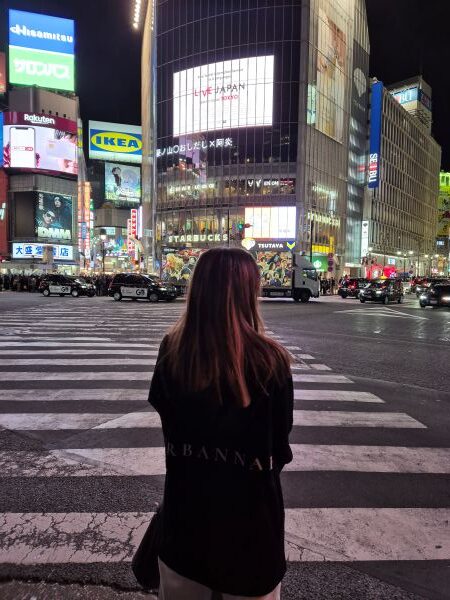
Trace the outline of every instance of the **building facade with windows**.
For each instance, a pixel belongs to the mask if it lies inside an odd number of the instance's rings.
[[[374,80],[371,87],[368,194],[366,200],[363,226],[362,255],[369,268],[375,267],[380,273],[405,272],[423,275],[430,270],[430,261],[435,251],[435,245],[441,149],[429,131],[428,125],[406,110],[395,95],[398,86],[391,86],[388,90],[381,82]]]
[[[144,190],[144,230],[153,236],[155,256],[162,270],[187,278],[199,252],[210,245],[241,245],[253,251],[273,243],[280,252],[290,249],[311,254],[318,267],[336,277],[346,267],[359,268],[364,189],[368,91],[367,84],[369,47],[364,0],[279,0],[227,2],[159,0],[147,10],[143,48],[143,179],[152,182],[152,140],[155,136],[154,193]],[[156,32],[155,105],[156,137],[152,128],[150,41],[152,31]],[[152,202],[156,218],[152,227],[151,210],[145,210]]]

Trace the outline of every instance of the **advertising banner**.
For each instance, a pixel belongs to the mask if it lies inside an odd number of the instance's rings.
[[[346,73],[346,36],[344,32],[326,13],[323,9],[319,9],[318,26],[317,76],[316,95],[316,113],[315,118],[316,128],[326,135],[342,143],[344,130],[344,112]]]
[[[117,206],[122,206],[139,205],[141,198],[141,172],[139,166],[133,166],[110,163],[105,163],[105,199],[112,202]]]
[[[372,84],[371,91],[371,103],[370,126],[369,149],[369,161],[368,184],[368,188],[377,188],[379,185],[380,163],[381,140],[382,112],[383,83],[379,81]]]
[[[74,91],[75,87],[74,67],[75,37],[73,20],[10,9],[9,14],[9,81],[13,84],[32,85],[57,90]]]
[[[72,197],[64,195],[42,192],[38,192],[35,218],[36,234],[39,239],[65,240],[71,240],[72,236]]]
[[[203,249],[199,248],[173,249],[171,248],[163,248],[162,257],[161,274],[161,278],[163,282],[179,285],[186,285],[191,277],[194,268]]]
[[[0,52],[0,94],[2,94],[6,93],[6,63],[5,54],[4,52]]]
[[[94,121],[89,121],[89,158],[94,159],[118,162],[125,162],[141,164],[142,160],[142,130],[141,126]]]
[[[76,176],[78,172],[77,139],[77,122],[50,115],[15,112],[5,112],[4,116],[3,137],[3,155],[5,168],[70,174]]]
[[[277,206],[267,206],[263,207],[245,207],[245,224],[250,225],[246,229],[246,237],[257,239],[290,239],[295,240],[296,234],[296,207],[292,206],[279,207]]]
[[[270,55],[223,61],[204,65],[178,72],[173,74],[173,136],[179,136],[206,131],[243,127],[272,125],[273,113],[274,56]]]
[[[37,258],[44,259],[47,246],[42,244],[30,243],[24,242],[26,243],[13,243],[12,258],[15,259],[33,259]],[[53,257],[56,260],[73,261],[73,247],[66,245],[52,245]],[[44,262],[51,262],[47,260]]]
[[[8,193],[7,195],[8,187],[8,178],[4,170],[0,170],[0,256],[4,256],[8,254]]]
[[[261,282],[261,287],[291,287],[292,279],[292,254],[289,252],[279,252],[272,250],[266,251],[259,251],[255,253],[256,262],[260,272]]]

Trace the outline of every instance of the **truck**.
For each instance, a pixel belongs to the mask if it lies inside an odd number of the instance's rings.
[[[296,302],[306,303],[312,298],[318,298],[320,293],[320,282],[318,278],[317,271],[313,264],[305,256],[298,253],[284,252],[257,252],[255,258],[261,274],[261,285],[263,297],[280,297],[291,298]]]

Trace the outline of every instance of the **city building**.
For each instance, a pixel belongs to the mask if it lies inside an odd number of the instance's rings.
[[[375,79],[371,86],[368,191],[365,202],[362,239],[362,255],[366,273],[371,276],[384,274],[389,276],[395,273],[426,274],[432,269],[431,260],[435,253],[438,193],[441,149],[429,132],[429,124],[403,108],[405,104],[396,97],[399,85],[387,87]]]
[[[333,278],[345,271],[359,273],[361,254],[361,225],[363,215],[367,126],[369,44],[364,0],[299,0],[268,6],[256,0],[249,0],[243,5],[197,1],[157,0],[148,3],[142,50],[143,201],[143,244],[166,279],[181,283],[187,280],[201,250],[215,245],[244,246],[259,258],[269,251],[281,254],[287,262],[292,250],[310,255],[318,269]],[[157,63],[153,62],[157,43]]]
[[[438,209],[438,222],[435,252],[433,256],[434,268],[439,274],[446,275],[450,275],[450,172],[440,172],[440,179]]]
[[[0,271],[29,274],[35,272],[62,270],[67,273],[77,272],[79,267],[78,230],[78,99],[75,95],[74,54],[75,37],[73,20],[10,9],[9,14],[9,56],[7,109],[0,115],[1,139],[0,214]]]

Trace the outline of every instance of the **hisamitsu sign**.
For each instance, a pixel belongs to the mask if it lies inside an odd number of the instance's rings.
[[[9,79],[12,84],[34,85],[57,90],[74,91],[74,62],[75,44],[74,21],[67,19],[11,9],[9,13]]]

